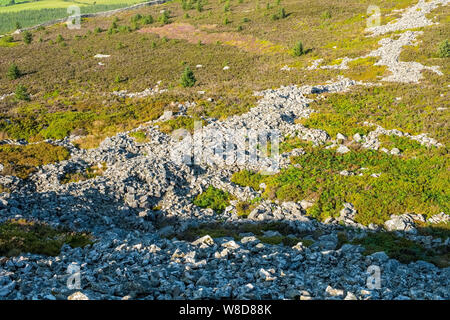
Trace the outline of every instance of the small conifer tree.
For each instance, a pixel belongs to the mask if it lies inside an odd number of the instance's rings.
[[[181,77],[180,82],[183,87],[191,87],[195,85],[196,79],[193,72],[192,71],[187,65],[183,72]]]

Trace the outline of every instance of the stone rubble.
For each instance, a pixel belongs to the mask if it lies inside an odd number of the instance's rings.
[[[429,26],[436,23],[434,23],[425,16],[441,5],[447,5],[450,1],[450,0],[435,0],[429,1],[423,0],[419,0],[416,5],[413,6],[406,9],[405,10],[400,18],[392,22],[385,25],[371,27],[366,30],[371,33],[372,36],[375,36],[397,31],[412,29]]]
[[[378,125],[373,124],[369,122],[364,122],[364,125],[369,126],[374,126],[377,128],[370,132],[364,137],[359,136],[358,139],[362,144],[362,147],[369,149],[378,150],[380,149],[380,142],[378,137],[382,135],[404,137],[416,141],[422,145],[429,147],[442,147],[444,146],[435,139],[430,137],[425,133],[417,135],[412,135],[408,133],[403,132],[399,130],[395,129],[388,130]],[[398,154],[399,150],[391,150],[391,154]]]
[[[160,82],[158,80],[158,83],[152,88],[148,88],[143,91],[139,92],[130,93],[129,94],[127,90],[116,91],[112,92],[113,95],[118,96],[124,98],[142,98],[159,94],[166,92],[167,92],[167,89],[160,89],[159,86]]]
[[[8,97],[15,95],[13,94],[15,93],[10,93],[8,94],[0,95],[0,101],[1,101],[7,98]]]
[[[75,230],[91,232],[95,238],[95,244],[82,248],[63,247],[61,254],[55,257],[27,254],[8,259],[0,259],[0,299],[173,299],[178,298],[201,299],[208,298],[265,299],[399,299],[404,297],[426,299],[449,299],[449,271],[421,261],[404,265],[393,259],[362,256],[363,247],[345,244],[339,249],[337,232],[343,228],[339,223],[321,223],[305,215],[305,209],[311,205],[311,201],[275,203],[264,200],[258,203],[246,220],[238,219],[234,202],[221,214],[194,206],[191,199],[211,185],[227,191],[240,200],[250,200],[260,196],[259,192],[229,183],[230,175],[240,167],[205,165],[194,166],[172,161],[171,150],[180,142],[161,132],[152,123],[132,130],[146,130],[147,142],[137,143],[126,131],[106,139],[95,149],[81,150],[74,147],[69,138],[54,143],[68,147],[73,157],[59,163],[42,166],[26,183],[20,179],[6,176],[0,180],[14,191],[0,194],[0,223],[11,218],[23,218],[44,221],[53,226],[63,225]],[[214,128],[225,131],[229,128],[259,128],[263,126],[293,134],[296,130],[318,143],[329,138],[322,135],[321,131],[308,131],[293,123],[294,118],[310,115],[306,94],[343,91],[357,83],[344,79],[321,86],[288,87],[256,93],[262,97],[257,106],[244,115],[232,117],[225,122],[212,121],[205,128]],[[314,242],[309,247],[300,242],[293,247],[265,244],[249,233],[241,239],[203,237],[192,242],[165,239],[191,227],[219,221],[229,224],[280,221],[300,234],[311,234],[304,239]],[[94,179],[62,185],[59,181],[64,173],[105,162],[105,174]],[[378,227],[367,228],[352,221],[357,210],[350,204],[344,204],[344,208],[336,222],[342,221],[356,238]],[[373,264],[381,266],[383,287],[379,290],[366,290],[367,268]],[[75,264],[80,267],[81,288],[69,288],[66,283],[69,278],[68,267]],[[436,245],[443,245],[423,236],[416,240]],[[287,156],[301,156],[305,150],[295,149]],[[267,231],[265,237],[279,236],[279,232]],[[430,220],[439,221],[449,218],[441,215]],[[319,236],[311,236],[319,230]]]
[[[429,70],[441,76],[443,75],[438,66],[425,66],[417,62],[410,62],[398,61],[403,47],[405,46],[414,44],[417,36],[424,33],[420,31],[406,31],[400,35],[398,39],[390,38],[385,38],[380,40],[379,43],[381,47],[369,53],[366,57],[381,57],[374,65],[377,66],[387,66],[387,69],[392,73],[381,80],[385,81],[394,82],[417,83],[423,78],[422,71],[425,70]]]
[[[325,69],[334,69],[343,70],[348,69],[348,63],[352,61],[369,57],[375,57],[380,59],[373,66],[386,66],[390,74],[380,80],[391,82],[418,83],[423,78],[422,71],[429,70],[443,77],[443,73],[438,66],[425,66],[417,62],[411,62],[399,61],[400,54],[404,46],[413,45],[416,43],[416,39],[418,35],[422,35],[423,31],[407,31],[402,33],[396,39],[396,35],[379,40],[380,47],[366,55],[361,57],[353,58],[344,57],[340,64],[332,65],[320,65],[324,59],[317,59],[313,61],[312,65],[306,68],[308,70],[314,70],[318,68]],[[386,25],[372,27],[365,30],[371,33],[371,36],[376,36],[392,32],[428,26],[434,23],[426,18],[426,14],[437,8],[441,5],[447,5],[450,0],[437,0],[426,2],[423,0],[419,0],[416,5],[407,9],[403,14],[401,18],[394,22]]]
[[[159,131],[155,123],[173,118],[173,114],[166,113],[160,119],[106,139],[96,149],[80,150],[71,143],[76,137],[50,142],[67,147],[71,154],[71,159],[40,167],[27,181],[11,176],[0,176],[0,183],[10,189],[12,193],[0,193],[0,223],[12,218],[21,218],[43,221],[53,226],[65,226],[74,230],[91,232],[96,242],[83,248],[72,248],[65,244],[60,254],[54,257],[26,254],[10,258],[0,257],[0,299],[67,299],[71,300],[102,299],[328,299],[362,300],[371,299],[450,299],[450,268],[440,268],[424,261],[403,264],[381,252],[366,256],[363,247],[348,243],[340,245],[338,233],[346,229],[350,241],[379,230],[382,226],[372,225],[365,227],[354,221],[358,209],[345,202],[339,216],[322,223],[306,215],[305,210],[314,204],[313,200],[278,203],[261,199],[246,219],[239,219],[236,208],[237,201],[261,198],[261,192],[230,183],[230,176],[239,169],[255,169],[251,163],[231,164],[215,161],[214,154],[207,154],[208,161],[191,164],[174,156],[174,150],[185,156],[190,154],[192,143],[187,137],[169,136]],[[319,145],[329,141],[331,137],[323,130],[307,128],[295,123],[295,119],[308,117],[313,111],[309,106],[311,99],[305,96],[333,92],[344,92],[361,83],[340,77],[337,81],[317,86],[288,86],[255,93],[260,98],[258,105],[245,114],[231,117],[224,121],[206,119],[208,123],[201,131],[205,149],[218,146],[214,134],[233,137],[233,130],[279,130],[282,136],[296,136]],[[227,237],[200,236],[192,242],[176,239],[177,235],[191,227],[219,222],[233,227],[243,223],[254,224],[276,222],[290,227],[296,234],[286,235],[302,239],[294,246],[264,243],[253,234],[242,234],[240,240]],[[428,219],[416,214],[393,215],[384,227],[429,247],[447,245],[450,241],[417,235],[415,221],[438,223],[449,221],[450,217],[444,211]],[[211,185],[230,192],[235,198],[222,214],[193,205],[192,199]],[[426,135],[414,136],[379,127],[366,136],[356,135],[352,138],[368,148],[379,148],[378,135],[383,134],[396,134],[409,137],[425,145],[440,145]],[[61,185],[60,180],[67,173],[106,163],[104,174],[94,179]],[[374,265],[381,267],[381,289],[368,289],[369,267]],[[115,92],[120,97],[140,97],[164,91],[156,87],[139,93]],[[281,167],[289,165],[289,157],[304,155],[304,149],[295,149],[281,156]],[[80,287],[68,286],[75,275],[68,272],[74,265],[79,267]],[[144,129],[147,139],[139,144],[129,134]],[[264,237],[280,237],[279,231],[266,230]],[[184,114],[193,105],[181,105],[176,116]],[[340,151],[349,152],[348,147],[339,144]],[[447,1],[432,1],[430,6]],[[347,140],[346,136],[339,136],[336,140]]]

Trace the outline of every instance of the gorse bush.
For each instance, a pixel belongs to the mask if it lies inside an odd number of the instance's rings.
[[[195,85],[196,81],[196,79],[192,70],[187,66],[186,67],[183,72],[180,80],[180,84],[184,87],[191,87]]]

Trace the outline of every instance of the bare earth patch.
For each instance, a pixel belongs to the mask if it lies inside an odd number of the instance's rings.
[[[252,36],[238,33],[228,32],[215,33],[202,31],[189,24],[183,23],[173,23],[159,27],[144,28],[138,31],[144,33],[155,33],[162,37],[166,37],[170,39],[180,39],[185,40],[191,43],[197,43],[200,41],[204,44],[210,44],[219,42],[223,44],[237,47],[249,52],[262,53],[267,53],[284,51],[286,50],[283,46],[274,44],[268,41],[262,40]],[[201,28],[211,30],[215,29],[216,25],[203,25]]]

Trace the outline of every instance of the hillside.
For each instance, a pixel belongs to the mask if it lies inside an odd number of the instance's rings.
[[[449,153],[449,0],[356,1],[258,0],[180,0],[101,17],[82,18],[80,30],[60,24],[5,35],[0,40],[0,278],[0,299],[178,299],[449,299],[449,206],[450,200]],[[81,267],[81,287],[66,286],[72,269]],[[368,277],[376,267],[381,271],[381,287],[368,285]],[[0,18],[5,12],[17,5],[0,7]]]

